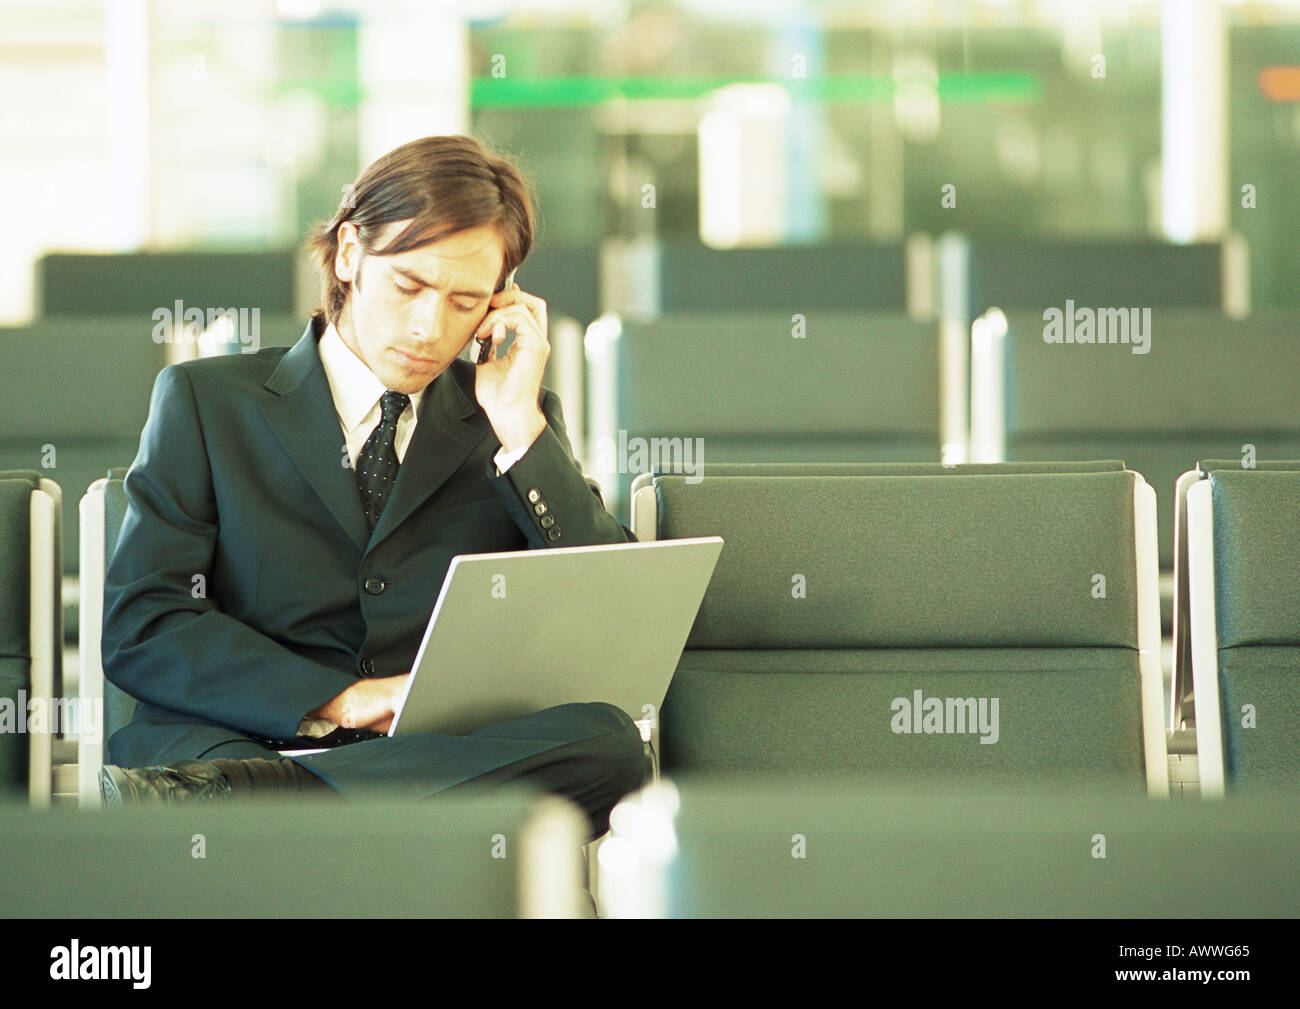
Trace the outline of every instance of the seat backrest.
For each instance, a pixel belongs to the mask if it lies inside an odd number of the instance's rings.
[[[1252,471],[1300,470],[1300,460],[1265,460],[1237,458],[1230,459],[1206,459],[1198,462],[1195,471],[1190,471],[1178,480],[1175,506],[1174,527],[1175,533],[1174,556],[1173,670],[1171,694],[1170,728],[1179,730],[1187,723],[1194,723],[1194,695],[1191,671],[1191,650],[1187,540],[1186,492],[1199,480],[1207,478],[1212,471]]]
[[[817,462],[725,463],[709,464],[704,474],[708,476],[844,476],[964,476],[1122,471],[1126,468],[1122,460],[1083,460],[1058,462],[1053,461],[943,464],[939,463],[821,463]]]
[[[882,243],[825,243],[754,248],[713,249],[698,241],[661,241],[659,245],[658,308],[664,314],[734,310],[742,306],[788,313],[805,310],[810,306],[832,310],[902,312],[907,308],[908,259],[905,245]]]
[[[1155,597],[1155,570],[1139,578],[1134,473],[1107,469],[1099,472],[916,476],[717,477],[691,485],[684,476],[656,477],[659,539],[720,534],[726,542],[662,711],[664,770],[857,770],[1121,778],[1137,784],[1154,772],[1148,723],[1163,741],[1157,667],[1154,719],[1144,720],[1141,676],[1153,674],[1138,661],[1138,601]]]
[[[355,914],[363,906],[382,916],[510,917],[519,914],[524,880],[534,892],[549,878],[551,885],[544,910],[564,914],[578,888],[579,867],[562,862],[567,857],[575,862],[583,836],[574,827],[539,818],[539,804],[531,791],[507,787],[486,795],[444,795],[414,804],[382,795],[364,802],[280,801],[270,816],[262,803],[141,808],[126,816],[92,815],[72,810],[20,811],[5,822],[5,844],[0,846],[0,917],[329,917]],[[207,842],[208,861],[196,863],[191,843]]]
[[[1208,471],[1213,501],[1213,537],[1215,624],[1224,775],[1229,788],[1255,784],[1294,785],[1300,781],[1300,679],[1300,536],[1300,470],[1243,471],[1238,468]]]
[[[940,462],[939,338],[937,326],[894,314],[817,311],[794,323],[788,311],[673,315],[651,321],[625,323],[616,344],[614,375],[591,375],[591,395],[600,396],[600,382],[618,390],[616,407],[603,424],[592,409],[592,450],[586,464],[619,490],[612,497],[620,504],[626,500],[631,476],[640,472],[686,470],[716,463],[826,462]]]
[[[0,327],[5,374],[12,382],[10,394],[0,398],[0,469],[39,466],[66,488],[84,488],[103,475],[104,459],[133,459],[147,418],[152,386],[159,370],[165,365],[168,346],[151,340],[151,323],[148,313],[112,318],[73,318],[39,319],[24,327]],[[63,509],[62,541],[70,545],[77,542],[77,508]],[[69,548],[64,559],[68,574],[77,572],[79,551]]]
[[[268,251],[242,252],[186,251],[111,253],[49,253],[37,261],[36,284],[42,317],[68,316],[102,319],[113,316],[132,316],[148,320],[158,307],[170,309],[178,302],[184,307],[204,310],[221,306],[258,306],[262,315],[293,313],[294,308],[296,248]]]
[[[932,463],[710,463],[704,473],[709,477],[758,477],[781,476],[787,477],[942,476],[965,476],[1123,471],[1126,467],[1120,460],[1091,460],[1087,461],[1053,462],[952,464]],[[641,539],[655,539],[658,509],[653,480],[662,473],[639,475],[632,483],[632,531]]]
[[[1295,872],[1295,852],[1300,849],[1300,806],[1284,794],[1238,796],[1232,803],[1155,803],[1105,790],[1076,787],[941,788],[925,781],[907,784],[858,780],[811,783],[803,780],[678,782],[674,802],[651,824],[633,820],[646,837],[676,836],[675,860],[664,869],[659,849],[645,845],[640,863],[650,888],[658,882],[671,914],[689,917],[1014,918],[1293,917],[1300,900],[1300,875]],[[1101,833],[1111,846],[1105,862],[1085,854]],[[1084,858],[1078,855],[1079,837],[1085,838]]]
[[[1192,308],[1221,311],[1224,303],[1225,246],[1220,243],[1175,244],[1166,242],[1027,240],[980,239],[970,242],[968,264],[971,317],[994,305],[1006,310],[1030,308],[1040,313],[1048,306],[1063,306],[1067,296],[1080,306],[1139,305],[1160,308]]]
[[[1007,460],[1120,458],[1156,489],[1162,514],[1169,514],[1178,478],[1204,458],[1241,458],[1247,444],[1259,459],[1300,458],[1300,413],[1295,410],[1293,375],[1300,374],[1300,316],[1290,312],[1261,312],[1239,321],[1214,312],[1156,308],[1150,310],[1148,353],[1132,353],[1135,346],[1045,343],[1043,310],[1007,313],[1005,447]],[[1174,553],[1172,525],[1166,522],[1160,528],[1161,567],[1172,570]],[[1075,298],[1077,312],[1087,307],[1097,315],[1093,330],[1096,336],[1102,306],[1128,307],[1133,304],[1116,298],[1099,304]]]

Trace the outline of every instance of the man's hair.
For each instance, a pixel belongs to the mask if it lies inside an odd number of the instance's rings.
[[[334,217],[314,227],[305,247],[320,269],[322,306],[314,315],[336,324],[352,285],[337,278],[334,267],[338,245],[338,227],[348,220],[356,227],[362,254],[391,255],[418,248],[469,228],[487,226],[496,228],[504,240],[504,261],[495,286],[526,258],[534,239],[535,223],[531,188],[517,166],[466,135],[425,137],[398,147],[372,163],[346,191]],[[372,244],[384,225],[405,220],[412,222],[381,249]]]

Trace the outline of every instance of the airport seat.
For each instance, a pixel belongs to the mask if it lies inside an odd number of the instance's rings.
[[[1300,724],[1300,695],[1296,674],[1300,667],[1300,546],[1295,532],[1300,526],[1300,470],[1253,470],[1214,469],[1187,490],[1188,606],[1196,732],[1202,796],[1219,799],[1226,791],[1271,786],[1295,788],[1300,779],[1300,754],[1295,725]]]
[[[258,307],[263,315],[294,313],[295,273],[298,250],[293,247],[270,251],[223,252],[205,251],[134,252],[105,254],[72,252],[46,253],[36,263],[36,286],[40,315],[106,318],[120,315],[148,321],[157,308],[171,308],[179,300],[183,306],[204,308],[223,306]]]
[[[61,516],[62,495],[58,483],[33,470],[0,471],[0,650],[0,798],[12,799],[26,795],[32,806],[41,807],[50,805],[56,763],[68,759],[60,736],[67,707],[58,703],[62,695]]]
[[[789,313],[813,310],[856,312],[907,312],[918,318],[929,318],[933,312],[932,285],[932,241],[927,234],[913,234],[906,243],[841,241],[716,249],[696,239],[657,239],[607,242],[601,251],[601,311],[639,318],[692,313],[749,310]]]
[[[0,399],[0,428],[6,435],[0,442],[0,470],[38,468],[65,488],[84,488],[104,473],[105,461],[134,457],[147,414],[150,394],[156,376],[166,363],[167,345],[153,343],[149,313],[113,318],[66,318],[38,320],[27,327],[0,327],[0,352],[4,355],[6,375],[14,377],[11,394]],[[70,506],[62,517],[62,542],[74,544],[77,536],[77,517]],[[69,549],[63,559],[68,574],[75,574],[79,552]]]
[[[613,834],[602,849],[601,906],[606,917],[919,918],[1125,919],[1293,918],[1300,899],[1294,852],[1300,847],[1300,806],[1275,793],[1235,796],[1222,803],[1160,803],[1089,787],[949,787],[930,782],[809,781],[794,779],[709,781],[684,777],[626,798],[612,813]]]
[[[625,516],[633,475],[655,469],[685,471],[722,462],[940,462],[940,391],[938,326],[896,314],[814,311],[795,322],[788,311],[675,315],[641,323],[606,317],[588,327],[588,468],[600,478],[612,507]]]
[[[638,491],[653,494],[656,507],[634,510],[638,539],[721,535],[726,543],[660,715],[663,773],[917,774],[1041,781],[1046,777],[1106,783],[1168,795],[1156,591],[1154,494],[1139,475],[1110,465],[1080,472],[981,472],[982,467],[930,468],[929,475],[825,476],[709,476],[695,485],[678,474],[658,475]],[[989,744],[975,740],[970,726],[982,697],[986,703]],[[938,699],[943,724],[924,722]]]
[[[1300,319],[1290,312],[1257,313],[1245,319],[1231,319],[1217,313],[1168,308],[1152,310],[1150,352],[1134,355],[1132,345],[1047,344],[1044,340],[1043,311],[991,312],[972,327],[971,445],[973,461],[1119,458],[1153,485],[1165,516],[1176,499],[1178,478],[1202,458],[1254,456],[1279,459],[1300,457],[1300,424],[1289,376],[1300,371],[1300,346],[1293,336]],[[1174,535],[1172,527],[1161,522],[1162,628],[1173,630]]]
[[[1250,312],[1250,277],[1249,248],[1243,236],[1234,233],[1221,242],[1181,243],[1130,240],[1064,240],[1057,238],[974,238],[958,233],[946,233],[938,239],[939,286],[943,303],[964,309],[969,321],[995,305],[1004,311],[1031,310],[1040,314],[1048,306],[1063,307],[1066,297],[1079,306],[1147,306],[1157,309],[1200,309],[1237,317]]]
[[[1250,472],[1284,470],[1300,470],[1300,461],[1245,459],[1237,457],[1232,459],[1208,459],[1197,462],[1196,467],[1179,477],[1175,490],[1174,529],[1174,569],[1173,662],[1169,727],[1175,735],[1191,732],[1194,737],[1195,717],[1191,668],[1191,642],[1189,626],[1189,607],[1186,503],[1188,490],[1200,480],[1206,479],[1211,471],[1221,470]]]
[[[0,917],[72,919],[507,917],[591,917],[591,904],[582,891],[581,847],[587,830],[584,815],[567,800],[508,787],[489,794],[444,795],[417,804],[381,797],[362,802],[281,801],[270,816],[263,801],[144,807],[127,811],[27,810],[5,818],[5,844],[0,845]]]
[[[1169,309],[1152,309],[1150,352],[1134,355],[1132,345],[1046,344],[1042,308],[988,316],[988,328],[972,347],[971,461],[986,462],[1050,459],[1121,459],[1153,485],[1167,515],[1179,477],[1200,459],[1241,457],[1249,444],[1258,459],[1300,459],[1300,415],[1295,408],[1292,375],[1300,372],[1300,344],[1294,337],[1300,317],[1290,311],[1258,312],[1245,319],[1231,319],[1215,312]],[[1173,529],[1162,527],[1160,535],[1161,570],[1173,570]],[[995,381],[978,381],[983,373]]]

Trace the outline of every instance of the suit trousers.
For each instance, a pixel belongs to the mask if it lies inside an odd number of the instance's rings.
[[[465,736],[413,733],[354,742],[317,753],[288,756],[347,799],[378,795],[416,800],[455,790],[480,789],[510,783],[525,783],[569,798],[584,810],[595,838],[606,831],[611,808],[626,794],[642,785],[645,772],[644,747],[637,727],[622,709],[606,703],[571,703],[491,724]],[[276,758],[280,751],[248,737],[219,744],[200,754],[198,759]]]

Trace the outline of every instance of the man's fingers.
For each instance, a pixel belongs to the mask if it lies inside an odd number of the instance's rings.
[[[400,681],[405,677],[393,677],[381,682],[377,680],[364,680],[357,683],[348,693],[341,706],[341,726],[345,728],[373,727],[373,723],[385,717],[391,717],[396,701],[400,696],[400,683],[394,685],[393,680]]]
[[[503,306],[511,303],[520,305],[530,313],[541,329],[545,330],[547,317],[547,309],[546,300],[523,291],[515,281],[512,288],[502,293],[511,300],[507,302],[503,302]]]
[[[498,315],[494,312],[486,316],[475,333],[475,339],[484,339],[489,337],[498,342],[504,338],[507,329],[512,329],[517,333],[521,331],[524,320],[520,318],[517,312],[506,315]]]

